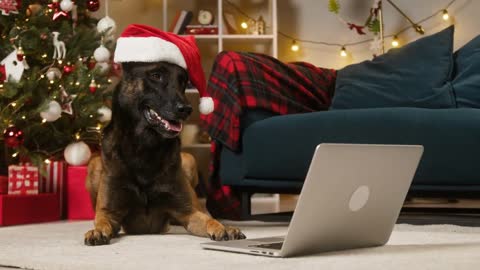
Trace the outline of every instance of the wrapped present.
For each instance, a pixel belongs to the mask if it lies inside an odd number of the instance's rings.
[[[56,221],[60,219],[59,198],[58,194],[51,194],[23,195],[0,195],[0,226],[4,226],[35,223]]]
[[[8,178],[9,177],[5,176],[0,175],[0,194],[8,194]]]
[[[67,171],[66,186],[67,208],[67,219],[72,220],[85,220],[94,219],[95,215],[91,201],[90,196],[86,188],[87,166],[68,166]]]
[[[41,175],[39,185],[39,193],[54,193],[59,195],[59,204],[60,210],[62,214],[62,217],[64,217],[66,207],[64,207],[65,203],[64,194],[65,196],[65,162],[59,161],[53,161],[48,164],[44,164],[43,172]]]
[[[8,194],[12,195],[27,194],[31,195],[34,194],[38,194],[39,188],[39,171],[37,167],[29,165],[10,165],[8,168]]]

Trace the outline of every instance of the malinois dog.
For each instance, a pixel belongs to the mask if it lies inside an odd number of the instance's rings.
[[[200,204],[194,189],[198,182],[197,168],[193,156],[181,152],[181,143],[179,137],[182,127],[182,123],[193,111],[185,96],[186,85],[188,81],[188,74],[184,68],[167,62],[145,63],[141,62],[122,63],[123,73],[122,80],[114,91],[112,102],[112,119],[103,131],[101,157],[92,158],[88,167],[87,186],[96,212],[94,228],[86,233],[84,239],[85,245],[102,245],[109,244],[111,239],[117,236],[121,228],[127,234],[159,234],[167,232],[171,223],[180,224],[191,234],[216,240],[245,239],[244,235],[238,228],[225,226],[211,216]]]

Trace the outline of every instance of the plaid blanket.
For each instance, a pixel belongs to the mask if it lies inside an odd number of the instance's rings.
[[[220,164],[219,157],[222,147],[227,147],[234,151],[240,150],[241,133],[240,118],[247,109],[263,109],[279,115],[327,110],[333,97],[336,74],[336,70],[320,68],[305,62],[284,63],[272,57],[263,54],[232,52],[222,52],[216,57],[208,83],[207,92],[213,98],[215,105],[215,111],[208,115],[202,115],[202,124],[204,129],[208,131],[213,140],[211,149],[212,155],[212,162],[210,168],[210,185],[207,198],[207,205],[212,215],[232,219],[239,219],[239,201],[235,195],[229,187],[222,186],[218,174]]]

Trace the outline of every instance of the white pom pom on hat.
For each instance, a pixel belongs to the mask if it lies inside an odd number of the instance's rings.
[[[163,61],[176,64],[187,70],[191,82],[198,90],[201,98],[200,99],[199,109],[202,114],[208,114],[214,111],[214,103],[212,98],[207,95],[206,88],[206,81],[203,69],[201,63],[200,53],[193,36],[182,37],[172,33],[166,32],[160,30],[149,26],[137,24],[130,24],[123,32],[117,41],[114,56],[114,61],[118,63],[127,62],[156,62]]]

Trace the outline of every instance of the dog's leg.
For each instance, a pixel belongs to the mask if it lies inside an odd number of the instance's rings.
[[[117,235],[121,228],[121,221],[125,215],[126,211],[117,211],[106,208],[106,200],[107,193],[106,186],[102,180],[99,184],[98,194],[97,194],[95,222],[94,223],[95,228],[87,232],[84,239],[85,244],[93,246],[96,245],[102,245],[109,244],[111,239]]]
[[[185,229],[194,235],[205,237],[209,237],[213,240],[220,241],[224,240],[245,239],[245,235],[236,227],[225,226],[215,219],[210,216],[208,212],[200,204],[193,188],[187,182],[185,186],[191,198],[192,205],[189,212],[174,212],[170,215],[175,218]]]

